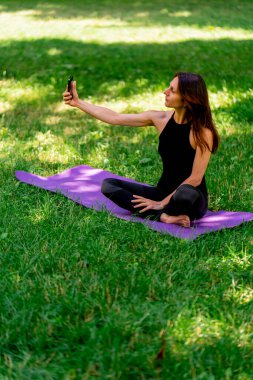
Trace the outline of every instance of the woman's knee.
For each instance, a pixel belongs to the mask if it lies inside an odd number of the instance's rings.
[[[204,196],[201,191],[190,185],[181,185],[176,192],[173,197],[175,196],[174,200],[176,205],[180,211],[187,214],[190,218],[192,220],[201,218],[206,212],[208,206],[208,202]]]
[[[111,194],[115,189],[115,187],[117,184],[117,179],[113,178],[107,178],[103,180],[101,187],[101,192],[105,195]]]
[[[184,184],[186,185],[181,185],[177,190],[173,196],[173,200],[178,203],[188,204],[192,205],[197,202],[197,201],[201,196],[201,195],[200,191],[193,186],[192,185]]]

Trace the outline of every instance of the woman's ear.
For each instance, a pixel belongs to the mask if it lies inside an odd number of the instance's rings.
[[[183,100],[183,104],[184,108],[185,108],[190,111],[192,110],[192,105],[188,102],[185,100]]]
[[[188,108],[188,104],[186,100],[184,99],[182,99],[183,103],[183,107],[186,108]]]

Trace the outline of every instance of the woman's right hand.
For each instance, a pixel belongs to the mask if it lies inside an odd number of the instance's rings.
[[[63,97],[64,103],[73,107],[77,107],[79,103],[79,98],[76,89],[76,81],[73,81],[71,84],[71,92],[72,93],[68,92],[68,87],[67,85],[66,90],[63,94]]]

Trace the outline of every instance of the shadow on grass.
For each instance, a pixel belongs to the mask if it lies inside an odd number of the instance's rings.
[[[233,0],[228,3],[224,2],[210,1],[206,0],[199,2],[192,0],[186,2],[182,0],[172,0],[169,3],[163,0],[157,0],[154,6],[154,2],[150,0],[140,0],[136,1],[126,0],[120,3],[113,0],[85,1],[77,0],[74,5],[66,1],[60,2],[56,0],[48,2],[39,0],[29,1],[16,1],[2,0],[0,10],[4,12],[14,12],[27,11],[32,12],[28,15],[36,20],[48,20],[65,19],[72,20],[77,19],[81,20],[90,19],[94,19],[100,21],[105,20],[114,22],[117,26],[120,22],[128,26],[150,26],[154,25],[161,26],[192,26],[200,28],[209,27],[211,31],[213,27],[251,29],[251,25],[249,21],[249,14],[253,12],[252,1],[241,1]]]
[[[13,41],[3,43],[0,49],[0,65],[2,70],[6,70],[6,79],[13,77],[17,80],[28,80],[29,84],[37,83],[42,84],[55,84],[55,90],[61,92],[65,88],[67,76],[72,73],[78,81],[79,89],[84,92],[85,97],[95,95],[99,99],[110,96],[117,98],[145,92],[145,88],[154,89],[160,87],[161,92],[176,71],[188,71],[197,72],[203,75],[209,85],[216,90],[221,89],[225,81],[229,89],[235,88],[246,89],[253,85],[253,77],[251,68],[252,46],[251,40],[236,41],[228,39],[204,41],[200,40],[161,44],[157,43],[126,44],[116,43],[105,45],[93,43],[86,43],[57,39],[41,39],[33,41]],[[55,55],[50,54],[51,49],[56,49]]]
[[[7,71],[4,84],[0,91],[6,91],[7,95],[2,95],[3,100],[11,98],[15,91],[8,88],[8,80],[13,79],[18,85],[18,91],[22,87],[23,94],[13,100],[8,111],[4,112],[4,118],[2,122],[20,139],[26,141],[39,131],[46,132],[49,128],[59,135],[63,135],[62,128],[71,123],[77,126],[95,124],[86,119],[83,114],[68,110],[68,112],[54,111],[54,104],[62,100],[62,93],[65,89],[67,76],[72,73],[76,79],[79,96],[85,99],[92,97],[91,101],[100,104],[105,101],[126,101],[137,96],[145,101],[146,91],[149,97],[152,93],[161,93],[161,99],[163,103],[163,92],[176,71],[183,70],[198,72],[204,76],[209,88],[214,92],[222,91],[225,85],[227,92],[239,91],[247,91],[249,87],[253,85],[253,77],[251,67],[251,41],[235,41],[231,40],[205,41],[195,40],[177,43],[163,44],[116,44],[104,45],[93,43],[85,43],[54,39],[42,39],[34,41],[15,41],[4,43],[0,49],[0,66]],[[229,114],[236,122],[242,119],[250,122],[252,118],[250,100],[246,98],[230,107],[220,107],[219,111]],[[129,103],[123,112],[138,112],[143,111]],[[26,96],[26,88],[37,95],[34,100]],[[51,116],[56,116],[57,120],[48,125],[47,120]],[[72,140],[80,136],[84,132],[80,131],[72,135]],[[54,55],[49,55],[52,48],[57,48],[58,53]],[[39,93],[42,87],[48,89],[48,93]],[[110,135],[118,134],[118,129],[112,129]],[[134,131],[126,131],[127,136],[131,136]],[[165,108],[162,102],[160,108]],[[122,149],[125,143],[122,140]],[[140,147],[143,141],[139,141]]]
[[[43,168],[54,172],[83,163],[90,164],[91,158],[96,157],[100,144],[106,143],[104,154],[109,163],[100,162],[98,166],[121,175],[134,176],[136,180],[149,183],[153,182],[151,162],[158,174],[160,166],[158,158],[154,154],[156,143],[153,132],[140,130],[136,141],[137,130],[123,127],[101,127],[101,134],[95,137],[89,133],[99,128],[94,120],[90,120],[80,113],[55,111],[53,105],[62,98],[61,94],[65,88],[66,79],[70,72],[73,73],[78,83],[78,91],[81,98],[93,97],[95,102],[115,100],[127,101],[136,95],[142,96],[145,101],[145,91],[162,92],[176,71],[183,70],[198,72],[204,76],[210,89],[214,92],[222,91],[224,84],[228,92],[245,91],[253,84],[251,65],[251,41],[220,40],[216,41],[202,41],[198,40],[167,44],[118,44],[102,45],[94,43],[85,43],[54,39],[42,39],[34,41],[14,41],[4,44],[0,49],[1,66],[7,69],[6,85],[11,77],[17,82],[21,82],[23,91],[28,86],[32,88],[43,86],[48,87],[48,94],[38,95],[38,99],[32,100],[19,98],[14,100],[10,110],[5,112],[3,124],[16,139],[14,147],[11,167],[31,171],[35,171],[39,164],[43,176]],[[238,136],[232,135],[222,139],[221,151],[214,159],[214,169],[211,187],[224,189],[224,195],[228,200],[228,191],[236,186],[235,195],[243,185],[244,189],[249,189],[249,162],[251,135],[247,134]],[[77,158],[72,160],[67,164],[48,162],[41,162],[35,157],[32,144],[27,150],[25,144],[35,138],[38,131],[45,133],[49,130],[77,152]],[[242,120],[250,122],[252,118],[249,97],[228,107],[221,107],[219,111],[229,114],[235,123]],[[49,116],[57,116],[58,120],[48,125],[45,119]],[[72,127],[72,123],[76,129],[69,135],[64,133],[65,126]],[[215,170],[225,173],[222,182],[215,174]],[[133,106],[127,106],[123,112],[136,112]],[[234,195],[230,195],[230,200],[225,206],[231,209],[231,203],[234,199]],[[51,48],[57,48],[59,55],[50,55]],[[152,159],[146,164],[140,164],[142,157]],[[130,172],[124,172],[127,165],[132,168]],[[14,162],[24,163],[18,168]],[[143,172],[140,176],[137,171],[137,167]],[[84,126],[88,132],[84,136]],[[28,163],[29,148],[30,150],[30,160]],[[8,168],[8,164],[5,160],[5,167]],[[220,170],[222,164],[224,169]]]
[[[81,97],[93,96],[97,101],[125,99],[135,95],[144,94],[146,90],[154,92],[163,91],[176,71],[186,71],[197,72],[203,75],[210,89],[215,92],[223,89],[224,83],[229,91],[235,90],[246,91],[253,83],[253,76],[250,63],[252,58],[251,40],[237,41],[227,39],[210,41],[196,40],[165,44],[148,43],[144,44],[123,44],[115,43],[107,45],[92,43],[85,43],[56,39],[41,39],[34,41],[15,41],[3,43],[0,49],[0,65],[6,80],[13,78],[17,81],[23,81],[23,88],[36,85],[49,86],[48,101],[59,99],[66,86],[66,80],[71,72],[78,83],[78,90]],[[56,49],[56,55],[51,54],[52,49]]]

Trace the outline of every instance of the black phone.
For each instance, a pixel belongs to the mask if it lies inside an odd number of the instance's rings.
[[[72,93],[71,92],[71,83],[73,80],[73,76],[71,76],[73,75],[69,76],[67,84],[68,88],[68,92]]]

